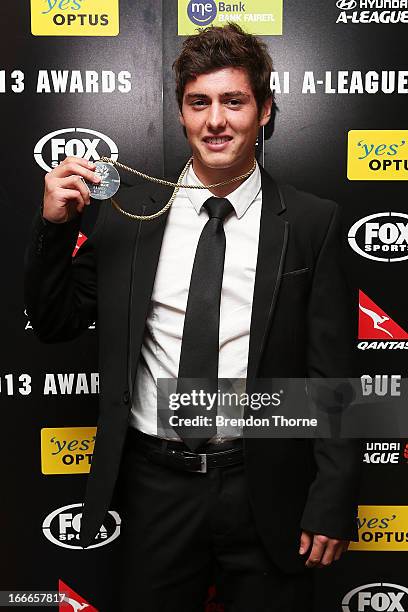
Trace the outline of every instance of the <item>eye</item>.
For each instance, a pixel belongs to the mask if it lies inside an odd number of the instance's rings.
[[[228,104],[231,104],[233,106],[238,106],[242,104],[241,100],[237,99],[232,99],[228,101]]]
[[[197,100],[193,102],[192,101],[192,106],[202,106],[206,104],[206,101],[204,100]]]

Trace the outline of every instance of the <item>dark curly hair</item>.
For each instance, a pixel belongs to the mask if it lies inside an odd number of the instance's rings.
[[[266,101],[271,97],[274,103],[274,96],[270,88],[270,76],[273,69],[273,63],[265,43],[255,36],[246,32],[239,26],[233,23],[229,23],[223,27],[210,26],[199,31],[198,35],[191,35],[184,40],[181,52],[171,67],[175,72],[177,101],[181,112],[185,85],[191,80],[202,74],[209,73],[217,69],[229,67],[241,68],[246,69],[256,102],[259,116]],[[275,103],[273,105],[273,114],[275,109]]]

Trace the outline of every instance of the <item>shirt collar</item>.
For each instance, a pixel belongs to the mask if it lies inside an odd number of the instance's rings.
[[[242,217],[257,197],[261,189],[261,175],[258,163],[256,161],[256,167],[253,173],[240,185],[226,197],[232,205],[238,218]],[[208,198],[215,195],[207,189],[185,189],[180,191],[187,192],[187,196],[197,213],[199,215],[203,205]],[[199,185],[203,184],[196,175],[191,164],[183,180],[186,184]]]

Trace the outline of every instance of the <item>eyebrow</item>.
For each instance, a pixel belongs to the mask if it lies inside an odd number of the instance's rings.
[[[246,93],[242,91],[238,90],[234,91],[228,92],[224,92],[221,96],[222,98],[231,97],[242,97],[249,98],[250,96]],[[209,98],[208,94],[197,92],[193,92],[186,94],[186,98],[189,100],[195,98]]]

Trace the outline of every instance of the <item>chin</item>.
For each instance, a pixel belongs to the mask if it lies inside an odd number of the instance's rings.
[[[207,154],[203,155],[198,155],[200,162],[207,167],[214,169],[226,169],[231,167],[237,164],[239,160],[226,155],[223,155],[221,151],[220,153]]]
[[[217,169],[226,169],[232,167],[235,163],[227,160],[215,159],[205,159],[203,160],[202,161],[203,165],[207,166],[208,168]]]

